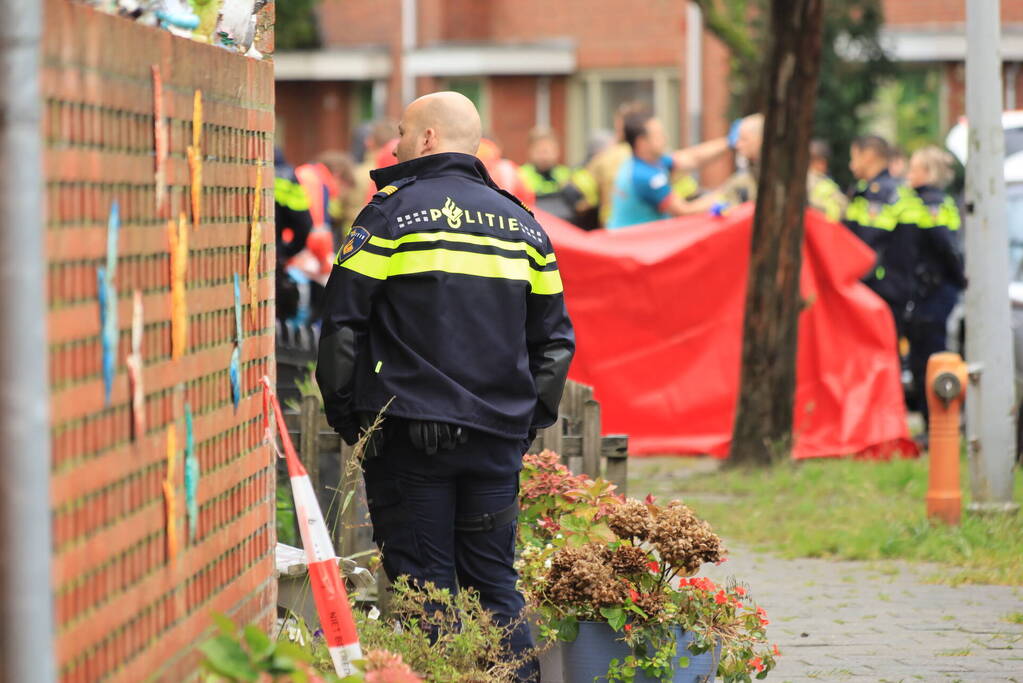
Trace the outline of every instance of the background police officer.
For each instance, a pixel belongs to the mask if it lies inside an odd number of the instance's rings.
[[[565,309],[559,272],[550,240],[528,210],[494,184],[475,154],[482,134],[479,116],[471,101],[457,93],[447,92],[424,96],[410,104],[399,127],[398,164],[372,173],[379,190],[361,213],[338,255],[330,278],[316,374],[329,422],[349,444],[355,442],[361,423],[387,405],[385,427],[362,465],[375,538],[382,551],[384,568],[392,580],[401,575],[455,590],[457,586],[478,589],[482,604],[506,624],[519,619],[524,604],[513,565],[520,459],[536,430],[554,422],[574,348],[574,334]],[[533,644],[526,623],[519,623],[509,634],[511,652],[524,655]],[[537,661],[527,657],[519,671],[520,680],[537,680]]]
[[[907,331],[910,343],[909,365],[913,376],[914,403],[927,421],[928,413],[925,390],[926,363],[931,354],[946,350],[946,323],[966,282],[957,235],[960,225],[959,212],[955,200],[944,190],[954,178],[953,159],[949,153],[933,144],[915,151],[909,161],[906,181],[919,200],[916,222],[919,232],[919,248],[915,272],[913,303]]]
[[[871,134],[855,138],[851,146],[850,169],[858,180],[844,216],[843,223],[877,253],[875,269],[864,277],[864,282],[887,302],[895,320],[897,334],[901,337],[904,331],[907,307],[913,296],[914,270],[917,256],[919,233],[916,224],[919,203],[913,192],[890,175],[888,169],[890,158],[890,147],[883,138]]]

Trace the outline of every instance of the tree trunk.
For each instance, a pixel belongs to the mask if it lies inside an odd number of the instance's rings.
[[[787,452],[791,442],[794,409],[798,320],[801,305],[799,286],[804,229],[803,216],[806,204],[806,178],[821,47],[822,0],[772,0],[770,7],[771,47],[765,71],[767,101],[745,310],[741,381],[730,456],[732,464],[768,464],[778,455]]]

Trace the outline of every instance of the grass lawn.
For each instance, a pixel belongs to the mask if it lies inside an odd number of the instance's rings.
[[[898,460],[887,462],[827,459],[785,463],[763,470],[712,470],[705,459],[663,457],[630,459],[630,494],[680,497],[711,523],[726,540],[789,557],[832,557],[856,560],[900,559],[944,564],[931,578],[942,583],[978,583],[1023,585],[1023,515],[975,516],[964,511],[969,498],[966,462],[962,462],[964,508],[961,527],[934,525],[925,518],[924,503],[928,473],[926,460]],[[1015,499],[1020,502],[1023,489],[1023,473],[1015,471]]]

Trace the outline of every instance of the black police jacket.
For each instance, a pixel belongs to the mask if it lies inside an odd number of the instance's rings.
[[[959,244],[956,236],[961,223],[958,208],[953,198],[937,187],[926,185],[914,189],[923,205],[923,211],[918,222],[920,233],[919,255],[916,267],[916,290],[915,295],[918,300],[927,297],[944,284],[950,284],[959,289],[965,288],[966,281]]]
[[[896,309],[902,309],[912,299],[914,286],[914,269],[917,258],[919,236],[916,224],[919,218],[919,203],[912,190],[899,183],[885,170],[870,181],[860,181],[856,187],[842,222],[877,253],[875,269],[862,278],[864,282]]]
[[[358,413],[376,413],[391,401],[386,416],[450,423],[517,440],[554,422],[575,344],[554,252],[547,235],[528,210],[491,180],[482,162],[470,154],[446,153],[423,157],[371,172],[379,191],[359,215],[335,261],[328,285],[316,374],[329,424],[351,444],[358,434]]]

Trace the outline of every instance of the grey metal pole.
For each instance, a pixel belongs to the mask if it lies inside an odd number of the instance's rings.
[[[42,3],[37,0],[0,0],[0,111],[0,340],[0,443],[3,449],[0,482],[0,545],[9,555],[0,565],[0,680],[15,683],[56,680],[53,640],[54,622],[51,589],[51,531],[49,493],[50,442],[49,431],[44,246],[39,74]]]
[[[966,106],[969,129],[969,150],[966,173],[966,265],[969,284],[966,294],[966,353],[971,366],[971,386],[966,398],[968,438],[973,502],[970,508],[979,511],[997,511],[1017,508],[1012,502],[1012,471],[1015,453],[1014,404],[1014,382],[1007,246],[1008,240],[1003,169],[1004,144],[1001,120],[1002,106],[999,0],[967,0]]]

